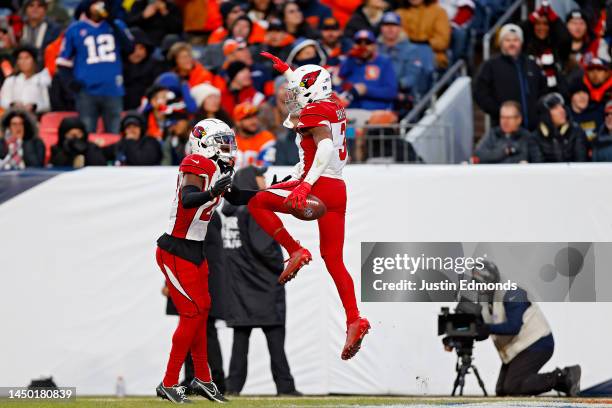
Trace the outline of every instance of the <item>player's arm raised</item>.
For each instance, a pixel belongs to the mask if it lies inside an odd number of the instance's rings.
[[[206,191],[202,191],[204,184],[204,179],[201,177],[194,174],[185,173],[181,185],[181,200],[183,208],[196,208],[212,200],[227,190],[231,185],[231,175],[227,174],[219,178],[215,184]]]
[[[291,207],[301,209],[305,207],[306,203],[306,199],[313,185],[323,173],[330,163],[334,150],[331,129],[327,126],[319,126],[308,129],[313,138],[317,148],[312,165],[304,179],[291,193],[284,202]]]

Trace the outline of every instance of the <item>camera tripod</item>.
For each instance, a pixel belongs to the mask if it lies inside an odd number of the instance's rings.
[[[454,384],[453,390],[451,396],[454,396],[458,386],[459,388],[459,395],[462,396],[465,383],[465,376],[469,373],[470,367],[477,378],[478,383],[484,394],[484,396],[488,396],[483,382],[476,367],[472,362],[472,349],[462,349],[458,348],[457,350],[458,360],[457,358],[456,369],[457,375],[455,379]]]

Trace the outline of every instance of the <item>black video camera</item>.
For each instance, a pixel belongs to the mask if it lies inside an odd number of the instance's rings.
[[[440,316],[438,314],[438,335],[446,335],[443,339],[443,344],[447,347],[456,349],[458,353],[462,353],[471,352],[474,340],[478,341],[485,340],[488,336],[488,330],[482,319],[481,312],[481,305],[462,297],[455,309],[454,313],[451,313],[448,307],[442,307]]]

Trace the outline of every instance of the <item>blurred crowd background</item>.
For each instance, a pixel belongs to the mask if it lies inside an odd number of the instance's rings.
[[[266,50],[293,65],[320,64],[332,73],[335,90],[345,106],[358,116],[367,113],[365,123],[397,132],[403,119],[455,62],[463,61],[473,79],[473,95],[478,109],[491,117],[491,127],[474,135],[473,163],[604,161],[612,160],[612,123],[610,47],[611,7],[605,0],[559,0],[528,3],[529,16],[521,21],[517,14],[496,32],[497,55],[483,59],[479,46],[482,37],[514,2],[508,0],[251,0],[245,1],[197,0],[1,0],[0,5],[0,127],[0,168],[6,170],[33,167],[79,167],[93,165],[178,165],[186,153],[190,125],[204,118],[219,118],[235,128],[239,152],[238,165],[294,165],[299,159],[294,133],[281,125],[286,115],[286,82],[259,53]],[[369,159],[363,140],[368,134],[352,127],[347,133],[353,163]],[[409,161],[419,161],[418,155],[411,150]]]

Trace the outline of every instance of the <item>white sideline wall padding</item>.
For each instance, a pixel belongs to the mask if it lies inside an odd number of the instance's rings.
[[[89,168],[59,175],[0,205],[0,268],[3,285],[0,307],[3,330],[0,339],[0,385],[21,387],[42,374],[52,374],[60,386],[77,386],[79,394],[113,394],[117,376],[123,376],[129,394],[151,394],[162,377],[177,317],[165,316],[165,300],[160,293],[163,279],[154,259],[155,241],[165,228],[176,181],[176,168],[159,167],[153,168]],[[344,170],[349,191],[345,259],[360,294],[360,242],[374,241],[612,241],[612,164],[515,166],[349,166]],[[344,314],[336,292],[318,254],[316,225],[284,216],[288,228],[316,257],[287,288],[288,311],[286,351],[298,389],[305,393],[414,394],[449,394],[454,376],[455,355],[443,351],[435,330],[440,304],[416,303],[360,303],[362,314],[370,319],[373,327],[357,357],[346,363],[339,358],[345,335]],[[554,356],[545,369],[578,363],[583,365],[583,387],[612,378],[610,345],[612,303],[545,303],[541,306],[553,329],[557,345]],[[261,330],[253,333],[249,358],[249,373],[244,393],[271,394],[276,392],[269,368],[269,356]],[[490,340],[476,345],[475,362],[492,394],[500,362]],[[221,323],[219,329],[226,369],[229,363],[232,332]],[[468,375],[466,390],[467,394],[479,394],[475,379]],[[289,168],[271,168],[267,176],[288,174]]]

